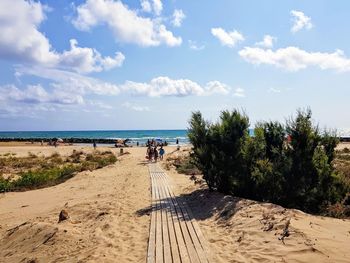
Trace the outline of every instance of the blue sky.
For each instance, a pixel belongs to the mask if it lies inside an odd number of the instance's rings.
[[[350,94],[349,84],[350,78],[350,1],[240,1],[148,0],[120,1],[114,0],[48,1],[1,0],[0,6],[0,130],[73,130],[96,129],[177,129],[186,128],[191,111],[200,110],[207,119],[215,121],[222,109],[242,108],[249,115],[251,124],[261,120],[285,120],[299,108],[311,107],[315,121],[323,127],[336,128],[341,131],[350,130],[350,121],[347,116]]]

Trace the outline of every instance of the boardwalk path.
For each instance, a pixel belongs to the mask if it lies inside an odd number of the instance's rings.
[[[153,163],[148,165],[151,178],[152,192],[152,205],[151,222],[147,261],[149,263],[166,263],[170,262],[179,263],[209,263],[209,252],[204,238],[192,214],[183,197],[175,196],[173,192],[171,183],[164,171],[157,164]]]

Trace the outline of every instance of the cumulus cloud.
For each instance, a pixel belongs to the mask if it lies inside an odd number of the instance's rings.
[[[151,3],[147,0],[141,0],[140,4],[141,4],[142,11],[150,13],[151,11],[152,13],[152,8]]]
[[[20,62],[35,64],[48,67],[60,67],[76,71],[82,73],[87,73],[97,71],[108,70],[117,66],[121,66],[125,58],[123,54],[119,52],[113,57],[102,57],[100,53],[94,49],[78,47],[75,39],[71,39],[71,49],[60,53],[56,52],[51,46],[49,40],[37,29],[45,18],[45,12],[50,9],[39,2],[19,0],[2,0],[0,3],[0,30],[1,34],[0,43],[0,58],[7,59],[13,59]]]
[[[182,22],[185,18],[186,17],[184,13],[181,9],[175,9],[173,13],[172,20],[172,22],[173,26],[178,27],[180,27],[182,24]]]
[[[20,77],[21,76],[26,75],[33,76],[51,81],[52,81],[50,85],[54,88],[59,90],[63,90],[67,92],[82,94],[112,95],[115,95],[119,94],[120,90],[118,86],[114,84],[107,82],[102,81],[98,79],[81,75],[76,73],[57,69],[52,69],[37,67],[26,67],[20,66],[16,68],[16,75]]]
[[[268,35],[265,35],[262,41],[256,43],[255,45],[267,48],[272,48],[275,40],[276,40],[276,38],[272,36]]]
[[[235,89],[233,95],[233,96],[238,97],[245,97],[245,90],[239,87]]]
[[[0,57],[11,59],[16,58],[21,60],[30,62],[34,61],[39,63],[52,64],[56,63],[58,59],[58,55],[52,49],[48,39],[40,32],[38,30],[39,25],[46,19],[45,12],[49,9],[39,2],[18,0],[2,0],[0,3],[0,30],[1,34],[0,41]]]
[[[142,46],[158,46],[162,44],[170,46],[176,46],[181,45],[182,41],[181,37],[175,37],[172,32],[167,30],[165,25],[161,24],[161,19],[153,19],[139,16],[135,10],[130,9],[120,1],[100,0],[88,0],[77,8],[77,17],[73,21],[73,25],[80,30],[89,30],[94,27],[101,24],[106,24],[110,28],[118,42],[133,43]],[[162,8],[162,3],[159,1],[153,1],[153,8],[156,13],[161,12]],[[144,5],[147,9],[149,5],[145,4]]]
[[[51,86],[57,90],[61,90],[75,93],[83,95],[87,94],[110,95],[117,95],[120,93],[128,93],[132,95],[156,97],[167,96],[176,96],[180,97],[193,95],[196,96],[206,96],[214,94],[228,94],[230,90],[229,86],[219,81],[209,81],[206,85],[202,86],[195,82],[188,79],[173,79],[163,76],[154,78],[149,82],[142,82],[126,81],[122,84],[115,84],[99,80],[95,78],[79,75],[81,74],[54,69],[50,69],[34,67],[26,67],[20,66],[16,68],[16,74],[19,78],[25,75],[35,76],[41,78],[51,81]]]
[[[268,92],[273,93],[281,93],[281,90],[279,89],[274,88],[270,88],[269,87]]]
[[[63,67],[72,69],[80,73],[97,72],[104,70],[108,70],[122,65],[125,57],[122,53],[118,52],[116,53],[114,58],[108,56],[103,58],[100,53],[94,49],[78,47],[77,44],[79,43],[74,39],[70,39],[71,49],[63,52],[60,56],[60,60],[59,65]]]
[[[219,39],[219,40],[223,46],[233,47],[239,42],[240,42],[244,41],[244,37],[242,34],[235,30],[226,32],[225,30],[219,27],[217,28],[212,28],[211,31],[212,35]]]
[[[155,14],[159,16],[161,13],[163,9],[163,6],[161,0],[153,0],[153,9],[155,13]]]
[[[130,109],[134,111],[140,111],[138,112],[146,111],[150,111],[150,108],[147,106],[141,106],[134,103],[126,102],[122,104],[122,106],[128,109]]]
[[[310,30],[313,26],[313,24],[311,22],[311,18],[307,16],[302,12],[300,11],[293,10],[289,13],[292,15],[293,25],[291,29],[292,32],[295,33],[299,31],[304,28],[308,30]]]
[[[278,49],[274,51],[270,49],[264,49],[252,47],[246,47],[239,51],[239,55],[245,60],[250,63],[257,65],[264,64],[272,65],[277,67],[282,68],[288,71],[298,71],[312,66],[317,67],[323,70],[331,69],[340,72],[346,72],[350,71],[350,59],[345,56],[343,51],[337,49],[334,53],[320,52],[309,52],[296,47],[289,47]]]
[[[29,67],[21,65],[16,67],[16,75],[20,84],[22,76],[32,76],[40,79],[46,84],[30,85],[19,87],[15,85],[6,85],[0,86],[0,117],[21,116],[21,110],[33,112],[30,116],[26,114],[27,117],[36,117],[41,111],[71,111],[98,112],[112,109],[112,106],[106,104],[101,101],[91,100],[89,96],[93,94],[101,96],[116,96],[120,94],[127,94],[137,96],[159,97],[170,96],[182,97],[187,96],[208,96],[214,94],[220,94],[225,95],[229,93],[231,87],[218,81],[211,81],[203,86],[193,81],[186,79],[171,79],[168,77],[158,77],[153,79],[149,82],[141,82],[127,81],[122,84],[115,84],[75,73],[58,69],[46,68],[31,66]],[[148,107],[130,103],[122,105],[134,111],[148,111]]]
[[[167,77],[158,77],[153,79],[148,83],[143,83],[130,81],[126,81],[121,87],[121,90],[136,95],[141,95],[153,97],[168,96],[176,96],[180,97],[193,95],[200,96],[210,95],[215,93],[220,94],[227,94],[229,91],[229,87],[225,84],[218,81],[213,81],[209,82],[203,87],[197,83],[187,79],[180,79],[174,80]]]
[[[200,51],[198,50],[202,50],[206,47],[203,45],[199,45],[195,42],[197,41],[188,40],[189,48],[193,50]]]
[[[48,93],[41,85],[28,85],[25,89],[20,89],[14,85],[6,85],[4,86],[0,86],[0,101],[8,101],[21,102],[31,104],[43,103],[62,104],[66,105],[67,104],[83,104],[84,102],[83,97],[77,94],[66,93],[55,89],[52,93]]]

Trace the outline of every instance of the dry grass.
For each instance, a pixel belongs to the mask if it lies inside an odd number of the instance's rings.
[[[59,153],[53,153],[50,157],[38,156],[29,152],[28,157],[16,157],[10,154],[0,158],[0,192],[11,191],[20,191],[45,187],[54,185],[63,182],[72,177],[76,173],[81,171],[90,170],[90,171],[101,168],[116,162],[116,157],[112,152],[108,151],[102,152],[96,151],[91,154],[87,154],[81,151],[74,151],[70,156],[66,157],[61,156]]]

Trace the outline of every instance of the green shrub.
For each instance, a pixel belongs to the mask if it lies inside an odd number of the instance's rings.
[[[53,185],[66,180],[73,176],[74,173],[80,169],[75,166],[69,165],[60,168],[56,167],[51,169],[44,169],[32,171],[25,172],[21,174],[19,179],[13,182],[13,187],[16,189],[30,189],[37,188],[45,186]]]
[[[224,111],[220,117],[220,121],[214,124],[210,124],[204,120],[200,112],[193,112],[188,133],[190,141],[193,147],[191,155],[192,161],[202,173],[210,189],[243,197],[275,202],[287,206],[317,213],[324,209],[327,205],[335,203],[342,199],[348,190],[345,186],[343,176],[335,170],[333,163],[335,156],[335,147],[339,141],[335,136],[335,132],[319,132],[319,128],[312,123],[310,109],[305,111],[299,110],[295,118],[291,118],[284,126],[277,122],[261,122],[256,125],[253,138],[248,136],[248,129],[249,121],[247,116],[236,110],[232,112]]]
[[[38,188],[50,186],[60,183],[72,177],[75,173],[80,171],[97,169],[116,162],[116,156],[111,152],[106,152],[102,153],[98,152],[86,156],[85,161],[83,157],[84,153],[82,152],[73,152],[73,154],[64,160],[59,154],[55,153],[48,157],[43,157],[33,156],[17,158],[16,157],[0,158],[0,188],[0,192],[13,191],[18,191]],[[18,175],[18,179],[13,181],[5,180],[1,175],[4,170],[9,169]]]
[[[203,119],[200,112],[193,113],[190,122],[190,127],[188,133],[189,139],[193,146],[193,154],[192,152],[193,163],[202,171],[204,180],[205,179],[210,189],[220,191],[226,193],[232,193],[239,194],[247,189],[244,185],[249,184],[249,181],[245,180],[244,173],[245,165],[244,167],[242,147],[248,137],[248,129],[249,121],[247,116],[237,111],[230,112],[228,111],[222,111],[219,122],[215,124],[210,124]]]
[[[9,180],[3,178],[1,174],[0,177],[0,193],[3,192],[7,192],[11,190],[12,188],[11,189],[11,184]]]

